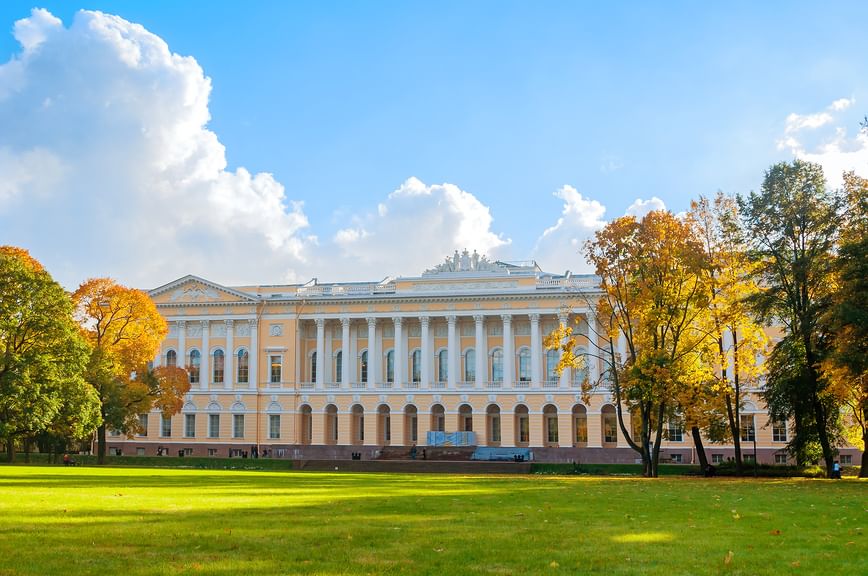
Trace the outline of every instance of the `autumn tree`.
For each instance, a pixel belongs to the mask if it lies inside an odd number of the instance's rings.
[[[609,325],[609,348],[614,358],[614,342],[621,337],[625,340],[626,360],[612,364],[619,367],[610,378],[620,430],[629,445],[641,455],[645,476],[656,476],[664,421],[675,416],[681,398],[705,379],[700,354],[705,335],[697,327],[699,318],[707,308],[708,296],[703,273],[705,265],[704,254],[691,226],[667,211],[652,211],[640,221],[631,216],[616,219],[600,230],[586,246],[586,253],[600,277],[602,294],[596,315]],[[636,437],[625,427],[622,404],[639,419]]]
[[[851,172],[844,175],[844,193],[846,208],[842,217],[835,269],[836,274],[835,289],[832,299],[832,305],[822,320],[823,328],[830,345],[830,353],[823,363],[824,373],[833,388],[834,395],[840,399],[845,410],[847,428],[857,433],[849,435],[848,439],[855,445],[861,445],[863,454],[860,477],[868,477],[868,460],[864,455],[865,446],[868,442],[868,179],[859,177]]]
[[[63,422],[83,433],[96,426],[95,399],[88,392],[82,379],[87,357],[87,345],[80,336],[72,314],[73,307],[69,297],[44,268],[24,250],[4,245],[0,249],[0,350],[0,434],[6,443],[8,460],[13,461],[16,439],[29,438]]]
[[[174,378],[163,378],[149,373],[148,364],[155,356],[167,331],[166,321],[159,314],[154,304],[144,292],[122,286],[109,279],[90,279],[82,284],[74,294],[75,316],[91,348],[85,379],[95,390],[99,399],[102,422],[98,428],[98,462],[104,462],[106,447],[106,432],[108,428],[130,433],[138,430],[137,414],[150,411],[155,405],[170,414],[180,410],[178,398],[187,390],[175,384]]]
[[[739,199],[739,205],[753,260],[757,267],[754,275],[761,290],[750,299],[760,319],[782,323],[786,333],[784,338],[790,359],[801,359],[796,379],[791,371],[782,371],[787,377],[779,378],[779,373],[770,369],[766,386],[769,411],[775,418],[795,418],[794,436],[816,435],[828,471],[832,470],[836,449],[839,406],[827,389],[827,381],[822,377],[820,365],[824,357],[824,345],[821,338],[820,319],[830,305],[833,292],[834,254],[842,205],[841,198],[827,190],[822,168],[816,164],[796,160],[774,165],[766,172],[761,191]],[[772,356],[783,356],[782,343],[778,343]],[[798,385],[798,394],[786,390],[792,385]],[[778,401],[800,397],[796,404]]]
[[[740,411],[744,401],[744,389],[757,383],[762,371],[762,359],[767,353],[767,340],[763,328],[756,320],[746,302],[758,293],[758,288],[753,275],[756,264],[750,260],[746,243],[740,226],[736,199],[719,191],[713,200],[703,197],[691,203],[689,219],[705,252],[707,266],[705,272],[709,300],[708,315],[704,318],[705,328],[709,335],[709,360],[714,368],[712,381],[703,387],[705,402],[696,405],[711,407],[696,424],[703,425],[713,440],[719,435],[712,431],[720,428],[714,420],[715,400],[721,400],[726,424],[726,433],[720,439],[732,440],[734,447],[736,468],[740,474],[742,470],[742,457],[740,441]],[[699,426],[694,426],[691,431],[696,442],[701,442]]]

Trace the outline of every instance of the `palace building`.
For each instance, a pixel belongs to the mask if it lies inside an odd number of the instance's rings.
[[[530,448],[536,461],[633,462],[638,458],[619,432],[612,399],[607,387],[607,366],[593,354],[586,357],[586,369],[556,373],[559,352],[545,349],[542,339],[560,323],[571,323],[579,333],[583,352],[596,331],[593,304],[600,295],[596,276],[544,273],[534,262],[498,263],[465,251],[416,277],[386,278],[382,281],[321,284],[315,280],[301,285],[224,286],[190,275],[149,292],[170,329],[154,365],[187,366],[192,384],[180,413],[164,419],[159,411],[139,415],[144,433],[131,437],[109,435],[109,453],[132,455],[264,456],[298,459],[348,459],[357,452],[369,460],[383,451],[448,443],[457,445]],[[767,462],[784,462],[788,430],[782,423],[769,422],[755,389],[742,414],[743,453]],[[695,462],[690,432],[671,422],[661,452],[665,461]],[[732,456],[732,446],[705,444],[710,462]],[[600,382],[588,400],[581,395],[583,381]]]

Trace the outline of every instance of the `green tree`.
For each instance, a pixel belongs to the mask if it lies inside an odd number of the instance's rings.
[[[839,408],[827,391],[827,383],[821,374],[820,364],[825,354],[821,333],[820,319],[831,303],[834,273],[834,253],[842,205],[841,197],[827,190],[822,168],[816,164],[796,160],[774,165],[766,172],[761,191],[738,199],[753,260],[757,265],[755,275],[761,290],[750,299],[761,319],[783,323],[787,336],[788,356],[792,361],[801,358],[798,377],[778,378],[774,370],[770,370],[766,388],[769,410],[778,416],[791,415],[796,420],[795,436],[816,434],[827,469],[831,473],[836,451]],[[776,404],[793,400],[797,395],[785,389],[797,383],[801,398],[799,402]],[[795,438],[792,445],[804,445],[803,438]],[[781,350],[772,355],[782,357]]]
[[[844,175],[844,189],[846,209],[843,215],[836,264],[837,277],[831,307],[823,319],[824,329],[832,349],[824,364],[824,372],[834,387],[836,395],[842,400],[847,418],[846,427],[858,433],[849,435],[853,443],[862,446],[863,456],[860,476],[868,478],[868,460],[864,456],[865,445],[868,441],[868,347],[868,179],[861,178],[851,172]]]
[[[29,438],[64,422],[84,433],[95,425],[93,398],[84,393],[82,375],[87,357],[87,345],[81,337],[72,316],[72,304],[68,296],[43,267],[24,250],[4,245],[0,250],[0,357],[0,434],[6,442],[8,459],[13,461],[16,440]]]

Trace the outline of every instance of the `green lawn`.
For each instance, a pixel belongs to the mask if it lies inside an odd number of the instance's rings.
[[[90,574],[131,576],[139,574],[665,574],[868,574],[868,483],[852,480],[750,480],[683,478],[645,479],[549,476],[490,477],[157,469],[0,466],[0,574]]]

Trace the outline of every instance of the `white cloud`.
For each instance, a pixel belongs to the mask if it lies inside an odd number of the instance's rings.
[[[572,186],[565,185],[553,193],[555,197],[563,200],[562,214],[554,225],[546,229],[537,240],[534,250],[534,257],[544,269],[554,272],[562,272],[568,269],[574,272],[588,272],[592,271],[583,254],[584,243],[598,230],[605,226],[606,222],[603,218],[605,213],[605,208],[600,202],[586,198]]]
[[[639,219],[643,218],[649,212],[657,210],[665,210],[666,208],[665,204],[662,200],[655,196],[653,196],[649,199],[645,200],[638,198],[626,209],[625,215],[631,215]]]
[[[836,114],[848,109],[855,103],[855,99],[841,98],[830,104],[824,112],[806,115],[790,114],[786,119],[783,137],[777,143],[779,149],[788,151],[796,157],[808,161],[818,163],[822,166],[829,185],[833,187],[840,187],[843,181],[842,174],[847,171],[854,171],[863,176],[868,176],[868,134],[859,131],[854,137],[850,137],[850,133],[841,123]],[[849,124],[852,120],[848,119],[844,121]],[[822,121],[816,120],[822,116]],[[827,126],[825,130],[818,129]]]
[[[215,134],[208,129],[210,82],[194,58],[175,55],[163,40],[136,24],[100,12],[78,11],[69,29],[45,10],[35,9],[30,17],[16,22],[13,32],[23,50],[0,68],[0,200],[0,241],[30,248],[66,285],[73,285],[88,275],[111,274],[126,282],[147,287],[191,272],[229,283],[261,277],[265,268],[292,277],[316,240],[303,234],[308,224],[301,203],[287,200],[283,186],[268,173],[251,174],[243,168],[229,172],[224,149]]]
[[[349,280],[370,279],[377,273],[409,276],[418,274],[425,268],[439,263],[456,249],[476,250],[495,259],[511,241],[491,229],[493,219],[489,208],[473,195],[452,184],[427,185],[416,178],[409,178],[370,214],[354,217],[352,225],[339,230],[332,239],[333,245],[325,245],[318,251],[319,263],[313,263],[312,269],[329,270],[328,280]],[[335,259],[339,259],[341,266],[334,266]]]

